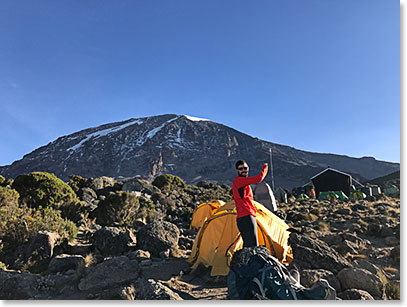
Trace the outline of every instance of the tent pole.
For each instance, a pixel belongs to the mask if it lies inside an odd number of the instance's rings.
[[[273,194],[275,190],[274,185],[273,167],[272,164],[272,151],[271,146],[269,149],[270,163],[271,178],[272,182],[272,188]]]

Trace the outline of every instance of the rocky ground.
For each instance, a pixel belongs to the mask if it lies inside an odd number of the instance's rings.
[[[75,240],[57,245],[57,233],[41,232],[9,259],[10,265],[0,271],[0,299],[105,299],[220,300],[228,299],[226,277],[209,277],[209,269],[200,267],[192,272],[187,261],[196,232],[188,229],[193,210],[198,204],[211,198],[220,199],[227,189],[210,183],[202,183],[197,186],[180,189],[161,190],[142,180],[135,179],[119,185],[120,189],[134,192],[143,197],[154,200],[158,214],[152,222],[136,221],[131,228],[118,225],[102,226],[91,220],[79,222],[79,234]],[[392,300],[400,298],[400,200],[383,196],[366,200],[331,202],[327,201],[309,200],[278,205],[280,214],[293,229],[290,240],[295,260],[289,265],[300,270],[301,283],[309,288],[320,278],[325,278],[336,289],[338,297],[345,300]],[[99,179],[81,190],[80,196],[91,212],[105,196],[103,190],[117,186],[107,179]]]

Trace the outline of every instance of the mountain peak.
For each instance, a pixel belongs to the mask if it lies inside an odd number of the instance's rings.
[[[240,159],[246,160],[254,172],[260,171],[262,164],[269,161],[269,149],[273,148],[273,166],[275,187],[289,188],[303,185],[313,176],[329,166],[346,173],[358,174],[363,178],[355,178],[359,181],[379,177],[400,169],[400,164],[366,159],[360,159],[330,154],[311,153],[257,139],[229,127],[201,118],[188,115],[166,114],[155,116],[129,119],[82,130],[60,138],[33,151],[11,165],[0,167],[0,174],[8,178],[14,178],[21,174],[36,171],[44,171],[51,172],[66,181],[72,174],[90,177],[108,176],[118,178],[140,175],[147,179],[151,179],[160,174],[170,173],[179,176],[189,184],[204,180],[230,184],[235,176],[234,163]],[[266,176],[266,181],[271,179]]]
[[[210,120],[202,118],[195,117],[187,115],[181,115],[183,116],[190,120],[191,121],[210,121]]]

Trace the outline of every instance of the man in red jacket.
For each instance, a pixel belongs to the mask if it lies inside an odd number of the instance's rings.
[[[267,174],[268,168],[268,163],[264,164],[260,173],[256,176],[252,177],[248,177],[249,166],[243,159],[236,162],[236,168],[238,175],[233,182],[232,188],[233,192],[233,196],[237,212],[237,225],[243,239],[244,244],[243,247],[252,247],[258,245],[256,215],[256,210],[253,201],[254,201],[252,191],[250,184],[260,183],[264,179]]]

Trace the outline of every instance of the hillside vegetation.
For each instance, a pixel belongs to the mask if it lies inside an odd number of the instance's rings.
[[[195,185],[188,185],[179,177],[172,175],[158,175],[150,182],[137,177],[121,182],[109,177],[85,178],[74,175],[66,183],[51,173],[34,172],[19,176],[12,180],[0,176],[0,299],[227,299],[226,279],[209,277],[208,271],[191,272],[190,266],[186,261],[190,252],[197,232],[189,228],[194,209],[200,204],[215,199],[227,201],[233,199],[230,186],[201,181]],[[279,214],[294,231],[290,240],[294,254],[294,260],[290,266],[300,269],[302,285],[309,287],[319,278],[326,278],[342,299],[400,299],[400,199],[381,195],[367,200],[353,200],[321,201],[314,199],[297,201],[292,197],[288,203],[278,203]],[[358,282],[352,282],[348,275],[357,276]],[[338,269],[338,263],[345,266]],[[319,256],[320,261],[313,261]]]

